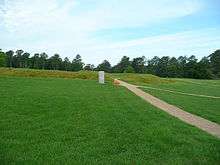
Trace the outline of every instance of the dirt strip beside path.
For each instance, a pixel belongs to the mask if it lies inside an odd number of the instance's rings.
[[[220,125],[216,123],[210,121],[198,116],[194,115],[183,110],[175,106],[169,104],[145,92],[140,89],[138,89],[138,86],[132,85],[122,81],[118,80],[116,81],[120,82],[120,85],[125,87],[134,93],[138,96],[142,98],[146,101],[158,108],[164,111],[173,116],[178,118],[183,121],[198,128],[199,128],[204,131],[219,138],[220,138]]]

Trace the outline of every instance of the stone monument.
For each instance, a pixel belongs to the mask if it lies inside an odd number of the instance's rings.
[[[99,82],[100,84],[104,84],[105,82],[105,75],[104,71],[99,71]]]

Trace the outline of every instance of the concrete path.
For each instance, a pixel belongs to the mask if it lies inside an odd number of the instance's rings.
[[[216,123],[210,121],[198,116],[194,115],[183,110],[175,106],[169,104],[139,89],[138,90],[138,86],[132,85],[122,81],[118,80],[117,80],[120,84],[120,85],[125,87],[134,93],[138,96],[142,98],[146,101],[158,108],[164,111],[173,116],[178,118],[183,121],[198,128],[199,128],[204,131],[219,138],[220,138],[220,125]]]

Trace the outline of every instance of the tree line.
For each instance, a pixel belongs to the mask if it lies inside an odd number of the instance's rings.
[[[149,60],[147,60],[144,56],[135,58],[131,60],[128,56],[123,56],[119,63],[113,66],[111,65],[109,61],[105,60],[100,64],[96,67],[92,64],[84,64],[80,55],[78,53],[75,58],[71,62],[67,57],[62,59],[59,54],[55,54],[50,57],[45,53],[36,53],[32,56],[28,53],[21,50],[14,51],[10,50],[6,52],[2,52],[0,48],[0,67],[26,68],[37,69],[57,70],[70,71],[78,71],[83,70],[96,71],[100,71],[100,70],[111,73],[144,73],[153,74],[162,77],[190,78],[203,79],[207,79],[220,78],[220,50],[217,50],[213,53],[206,57],[203,57],[200,61],[193,55],[189,57],[185,56],[175,57],[164,56],[160,58],[161,57],[156,56]]]

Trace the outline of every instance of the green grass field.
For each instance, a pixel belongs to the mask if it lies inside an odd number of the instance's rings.
[[[220,140],[196,128],[186,124],[177,119],[170,116],[164,112],[153,107],[124,88],[115,86],[110,83],[104,85],[100,85],[94,80],[65,79],[61,78],[40,78],[10,77],[0,76],[0,147],[0,160],[1,164],[213,164],[219,164],[220,160]]]
[[[208,98],[195,96],[191,96],[175,93],[170,93],[170,92],[151,89],[142,88],[142,89],[151,94],[169,103],[177,106],[191,113],[195,114],[212,121],[216,122],[220,124],[220,98]],[[171,83],[151,84],[145,84],[146,86],[151,87],[162,89],[168,89],[174,91],[187,93],[191,93],[201,95],[206,95],[220,97],[220,80],[201,80],[179,79],[175,79],[175,82]]]

